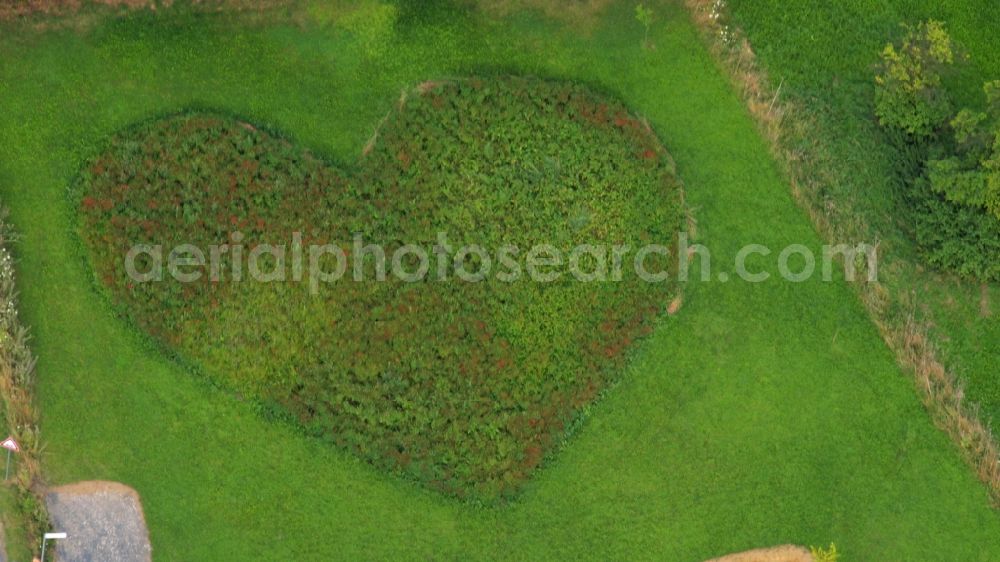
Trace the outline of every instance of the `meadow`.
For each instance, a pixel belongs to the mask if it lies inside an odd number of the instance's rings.
[[[837,545],[845,560],[1000,560],[1000,517],[952,442],[934,426],[849,285],[812,279],[802,283],[689,282],[680,311],[663,319],[633,354],[619,382],[583,412],[570,433],[512,501],[498,508],[463,502],[387,473],[280,420],[223,386],[213,385],[135,330],[96,288],[77,233],[76,210],[69,187],[114,134],[139,122],[189,109],[220,111],[281,132],[329,162],[353,162],[402,91],[429,79],[513,73],[578,82],[607,93],[647,120],[676,163],[696,225],[697,241],[711,246],[715,271],[726,271],[738,249],[751,242],[779,248],[796,242],[817,249],[822,242],[792,194],[742,103],[711,57],[682,4],[656,2],[647,48],[630,4],[616,4],[594,17],[560,21],[532,11],[500,17],[436,3],[414,6],[366,2],[352,7],[322,4],[279,8],[266,19],[250,14],[204,14],[182,7],[111,18],[99,14],[78,25],[0,25],[0,196],[22,238],[16,249],[23,321],[33,328],[46,472],[53,484],[96,478],[123,481],[141,493],[156,560],[495,559],[640,559],[697,560],[771,544]],[[773,272],[773,261],[754,265]]]
[[[893,149],[874,120],[875,70],[881,50],[887,43],[899,41],[905,31],[902,26],[932,19],[943,22],[960,49],[956,73],[946,75],[946,85],[955,95],[957,105],[981,109],[985,102],[981,84],[1000,77],[1000,53],[994,32],[1000,21],[1000,8],[994,2],[925,2],[918,0],[897,0],[883,3],[857,2],[844,3],[802,2],[789,9],[779,2],[730,2],[731,23],[745,31],[770,78],[783,82],[783,95],[805,109],[814,126],[802,143],[804,151],[815,153],[814,160],[823,163],[823,192],[817,198],[834,223],[845,225],[881,242],[886,254],[883,279],[897,295],[912,295],[919,321],[929,325],[936,345],[942,350],[945,364],[959,376],[969,400],[979,405],[985,423],[1000,421],[1000,386],[995,371],[1000,359],[1000,287],[995,283],[983,283],[925,266],[912,240],[912,226],[898,210],[902,196],[895,175]],[[849,166],[829,164],[849,161]]]

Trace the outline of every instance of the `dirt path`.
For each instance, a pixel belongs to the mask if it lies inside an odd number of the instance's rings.
[[[53,525],[53,530],[67,533],[67,538],[54,542],[61,562],[149,562],[151,558],[151,549],[146,525],[138,493],[131,488],[117,482],[95,481],[85,481],[51,489],[46,495],[46,499]]]

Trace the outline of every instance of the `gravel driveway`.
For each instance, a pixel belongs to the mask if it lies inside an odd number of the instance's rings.
[[[53,531],[67,533],[67,538],[49,544],[48,548],[56,547],[60,562],[149,562],[151,558],[151,547],[139,497],[136,491],[120,483],[99,481],[86,481],[54,488],[45,496],[53,524]]]

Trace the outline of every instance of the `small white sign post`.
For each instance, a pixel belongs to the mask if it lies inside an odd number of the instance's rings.
[[[41,552],[41,557],[40,562],[44,562],[45,558],[46,542],[49,540],[63,539],[67,538],[67,533],[63,532],[51,532],[43,534],[43,540]]]
[[[9,469],[11,454],[11,452],[20,452],[20,447],[11,435],[0,443],[0,447],[7,449],[7,456],[5,472],[5,482],[9,477]]]

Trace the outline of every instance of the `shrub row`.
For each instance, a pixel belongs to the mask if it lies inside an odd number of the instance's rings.
[[[13,468],[12,479],[20,519],[25,525],[26,539],[29,545],[40,545],[42,534],[48,527],[48,516],[44,500],[44,485],[39,461],[41,446],[38,417],[33,398],[35,360],[28,346],[28,332],[18,319],[18,308],[13,259],[9,249],[14,235],[6,220],[6,211],[0,211],[0,393],[6,427],[22,449],[11,462]]]

